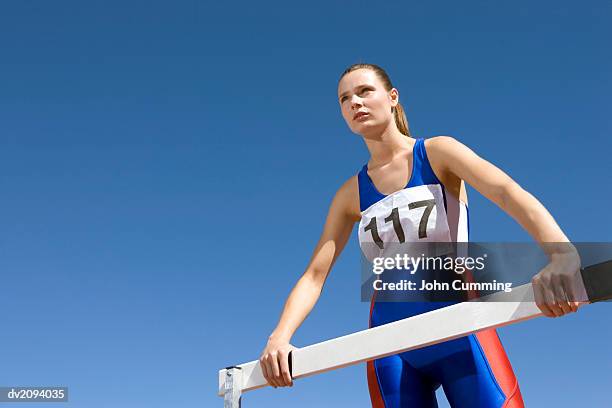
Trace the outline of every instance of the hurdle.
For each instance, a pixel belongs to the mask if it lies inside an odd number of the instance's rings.
[[[505,326],[538,317],[543,315],[533,300],[533,289],[531,283],[514,288],[511,294],[498,292],[476,301],[463,302],[425,313],[293,350],[289,355],[289,366],[292,379],[297,379],[387,356],[436,344],[471,334],[483,330]],[[224,398],[224,408],[237,408],[241,406],[242,394],[268,385],[261,369],[260,362],[257,360],[219,370],[219,382],[218,395]],[[612,260],[581,268],[581,275],[588,299],[583,303],[592,303],[612,299]],[[505,302],[504,298],[513,299]]]

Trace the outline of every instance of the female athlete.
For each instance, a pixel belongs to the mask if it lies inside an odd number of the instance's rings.
[[[454,242],[468,241],[468,214],[465,181],[511,216],[539,243],[569,243],[568,239],[542,204],[503,172],[452,137],[441,136],[418,140],[411,136],[398,92],[383,69],[374,64],[356,64],[343,71],[338,86],[338,99],[343,117],[351,130],[362,137],[370,153],[369,162],[338,189],[331,203],[322,234],[306,270],[289,295],[278,324],[270,336],[260,358],[263,375],[273,387],[293,385],[288,366],[288,354],[294,347],[289,340],[312,309],[319,297],[330,270],[346,244],[355,223],[359,222],[359,241],[362,246],[374,242],[397,241],[397,225],[390,215],[395,211],[405,242],[417,241],[426,235],[431,241]],[[524,407],[517,380],[495,330],[491,329],[443,343],[367,362],[367,377],[372,407],[437,407],[435,391],[441,385],[452,407]],[[545,316],[555,317],[576,311],[579,305],[569,283],[580,275],[580,259],[573,245],[543,246],[551,262],[532,279],[537,304]],[[377,302],[374,295],[371,302],[369,327],[373,327],[424,312],[417,303]],[[437,221],[425,231],[419,229],[419,220],[409,216],[409,204],[429,200]]]

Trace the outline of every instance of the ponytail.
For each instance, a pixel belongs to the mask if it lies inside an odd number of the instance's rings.
[[[408,137],[412,137],[409,128],[408,122],[402,105],[398,101],[398,104],[393,108],[393,112],[396,125],[399,131],[403,134]]]

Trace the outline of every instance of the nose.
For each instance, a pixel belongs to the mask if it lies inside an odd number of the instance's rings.
[[[357,109],[362,105],[360,100],[359,97],[353,96],[351,99],[351,109],[353,110]]]

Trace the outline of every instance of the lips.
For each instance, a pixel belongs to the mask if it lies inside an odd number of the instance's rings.
[[[366,112],[358,112],[354,115],[353,120],[354,120],[358,119],[364,116],[369,114]]]

